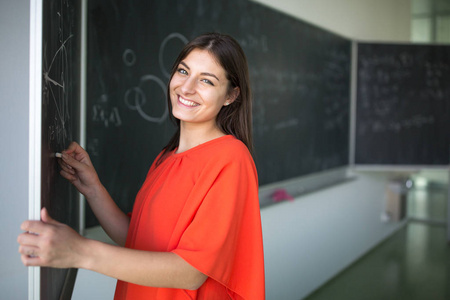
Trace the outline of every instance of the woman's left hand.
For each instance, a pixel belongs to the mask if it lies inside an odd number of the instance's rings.
[[[29,220],[22,223],[21,228],[25,232],[19,235],[17,240],[20,245],[19,250],[23,264],[26,266],[45,266],[57,268],[77,268],[81,265],[82,255],[82,248],[86,239],[80,235],[70,227],[51,218],[44,207],[41,211],[41,221],[35,221]]]

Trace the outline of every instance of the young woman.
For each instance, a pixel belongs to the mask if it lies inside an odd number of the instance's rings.
[[[200,36],[186,45],[175,62],[168,88],[168,106],[178,126],[175,135],[155,160],[136,198],[131,219],[119,209],[101,183],[86,151],[74,142],[63,152],[61,160],[61,175],[70,181],[86,198],[105,231],[120,246],[115,246],[84,238],[67,226],[52,219],[44,208],[41,213],[42,221],[25,221],[21,227],[24,232],[18,238],[23,263],[28,266],[47,266],[61,268],[83,268],[95,271],[118,279],[115,299],[264,299],[264,277],[263,248],[259,208],[257,174],[251,155],[251,99],[246,58],[238,43],[230,36],[213,33]]]

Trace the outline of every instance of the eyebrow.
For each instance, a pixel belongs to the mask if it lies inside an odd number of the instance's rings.
[[[203,75],[213,77],[217,79],[219,81],[220,81],[218,77],[215,75],[211,73],[206,72],[202,72],[201,75]],[[180,62],[180,64],[181,64],[189,70],[190,70],[189,66],[185,63],[184,62]]]

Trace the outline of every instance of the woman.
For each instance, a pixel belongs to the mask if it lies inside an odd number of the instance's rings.
[[[72,143],[61,157],[61,175],[70,181],[84,195],[107,234],[121,247],[109,245],[82,237],[68,227],[51,219],[44,208],[41,213],[42,221],[25,221],[21,227],[25,232],[18,237],[23,263],[28,266],[72,267],[89,269],[119,279],[114,299],[264,299],[264,279],[263,250],[258,195],[257,173],[251,156],[251,100],[246,57],[237,42],[229,36],[214,33],[200,36],[185,46],[174,64],[168,88],[168,106],[178,126],[176,133],[152,165],[136,198],[131,219],[119,209],[101,183],[87,154],[77,143]]]

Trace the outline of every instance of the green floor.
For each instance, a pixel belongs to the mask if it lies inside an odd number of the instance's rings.
[[[445,222],[447,214],[447,200],[448,194],[446,188],[439,188],[426,191],[420,190],[410,192],[408,196],[408,214],[410,221],[401,229],[377,247],[308,297],[305,300],[364,300],[368,299],[385,300],[393,299],[398,300],[439,300],[450,299],[450,245],[447,241],[447,228]]]

